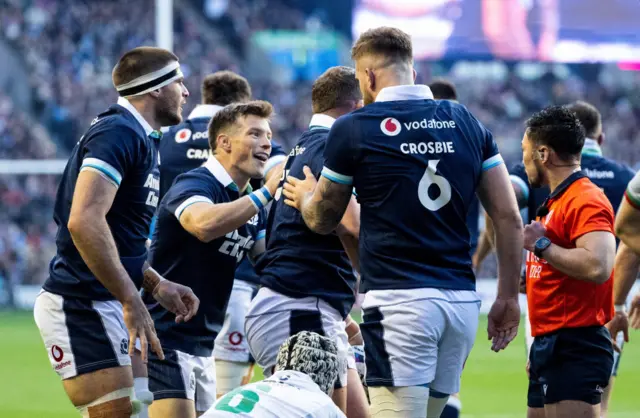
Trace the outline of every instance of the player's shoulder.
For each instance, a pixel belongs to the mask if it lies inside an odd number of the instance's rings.
[[[576,187],[572,187],[563,194],[566,207],[573,207],[578,208],[585,205],[594,206],[600,206],[613,212],[613,208],[609,200],[603,190],[590,179],[585,177],[576,181]]]
[[[602,179],[615,179],[622,182],[628,182],[635,174],[633,170],[627,165],[607,157],[596,155],[584,155],[582,159],[582,165],[583,169],[590,178]]]
[[[183,192],[195,189],[200,190],[207,190],[213,192],[224,189],[224,187],[218,179],[210,173],[206,167],[199,167],[188,171],[177,176],[173,184],[169,189],[167,193],[168,194],[184,193]]]

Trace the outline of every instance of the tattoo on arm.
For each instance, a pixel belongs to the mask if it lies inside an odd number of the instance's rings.
[[[321,177],[315,189],[314,193],[304,201],[301,210],[303,217],[309,228],[318,233],[323,234],[327,234],[333,231],[339,224],[349,203],[352,193],[352,186],[343,184],[335,183],[323,177]]]

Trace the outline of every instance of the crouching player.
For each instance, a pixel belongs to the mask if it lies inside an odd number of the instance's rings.
[[[332,391],[339,372],[338,348],[333,340],[312,332],[302,331],[286,339],[278,351],[275,373],[269,378],[237,389],[220,399],[203,417],[208,418],[221,417],[255,417],[276,416],[282,418],[344,418],[343,414],[328,396]]]
[[[200,312],[187,324],[176,323],[171,315],[145,294],[145,299],[155,323],[159,338],[166,349],[164,359],[152,355],[149,361],[149,387],[156,399],[149,410],[152,418],[190,418],[201,414],[213,405],[216,393],[214,360],[212,355],[215,339],[222,326],[233,284],[236,267],[245,254],[252,255],[264,247],[263,208],[271,198],[277,185],[277,177],[260,190],[252,191],[249,185],[250,178],[262,176],[271,151],[269,119],[273,108],[268,102],[254,101],[243,104],[232,104],[219,111],[213,118],[209,126],[209,138],[212,155],[205,165],[178,176],[160,204],[157,223],[150,251],[150,263],[154,269],[180,283],[189,284],[202,300]]]
[[[253,301],[247,315],[245,330],[252,353],[268,377],[273,372],[279,347],[287,338],[303,330],[316,332],[336,340],[342,365],[333,398],[343,411],[347,413],[347,401],[352,408],[348,413],[351,418],[367,412],[366,397],[356,371],[354,357],[350,353],[345,321],[354,303],[356,280],[349,257],[357,261],[357,248],[359,228],[359,206],[353,197],[342,223],[333,234],[321,235],[312,232],[305,224],[299,211],[285,204],[285,198],[278,192],[269,216],[269,233],[267,249],[257,266],[263,286]],[[313,115],[309,128],[291,152],[285,165],[285,180],[288,175],[304,177],[303,166],[311,167],[309,172],[318,177],[322,168],[324,147],[330,129],[336,118],[360,107],[362,98],[353,68],[333,67],[326,71],[313,85],[312,94]]]

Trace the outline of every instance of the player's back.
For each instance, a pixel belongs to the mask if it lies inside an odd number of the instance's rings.
[[[596,186],[601,188],[609,200],[614,210],[617,210],[624,196],[624,193],[628,184],[634,176],[634,172],[630,168],[611,159],[595,154],[583,154],[581,161],[582,170]]]
[[[340,418],[345,417],[329,397],[313,382],[309,376],[299,372],[288,370],[284,371],[278,371],[270,378],[238,388],[218,400],[211,410],[203,415],[203,418],[219,417],[288,418]]]
[[[159,148],[160,154],[160,199],[164,196],[178,175],[199,167],[206,162],[210,155],[210,149],[208,141],[208,126],[211,116],[201,115],[195,115],[199,117],[190,117],[178,125],[171,127],[164,134]],[[209,105],[212,109],[212,116],[214,110],[221,107],[217,106]]]
[[[351,173],[361,208],[360,252],[362,275],[367,290],[432,287],[444,289],[475,290],[475,279],[471,266],[469,230],[465,221],[483,171],[503,162],[490,133],[462,105],[448,101],[422,100],[395,100],[391,101],[378,101],[338,120],[330,135],[340,135],[341,141],[333,141],[336,149],[327,149],[324,176],[331,178],[332,173],[337,176],[335,181],[350,180],[343,172]],[[342,152],[351,156],[338,158],[340,167],[330,167],[336,155]]]
[[[267,230],[267,249],[256,268],[260,275],[262,284],[280,293],[293,297],[318,296],[338,310],[343,317],[347,315],[355,301],[355,287],[356,281],[351,264],[340,240],[335,232],[327,235],[320,235],[313,232],[307,227],[299,211],[285,204],[279,189],[268,217]],[[302,137],[290,153],[285,166],[285,177],[289,175],[298,178],[304,178],[303,167],[307,165],[316,176],[320,175],[323,165],[323,155],[329,128],[322,126],[312,126]]]

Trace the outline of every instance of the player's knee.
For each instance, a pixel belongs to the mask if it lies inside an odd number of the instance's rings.
[[[441,418],[442,413],[446,406],[450,395],[445,393],[440,392],[432,389],[429,394],[429,397],[427,411],[427,418]]]
[[[235,362],[220,360],[216,360],[216,391],[218,397],[222,396],[243,385],[249,383],[253,369],[252,364],[248,362]]]
[[[388,418],[424,418],[427,414],[427,406],[429,399],[429,388],[420,386],[410,386],[406,387],[369,387],[370,405],[371,418]]]
[[[120,389],[105,395],[92,402],[77,409],[84,418],[101,418],[105,417],[116,418],[127,418],[136,417],[140,409],[140,401],[135,399],[134,388],[128,388]]]

